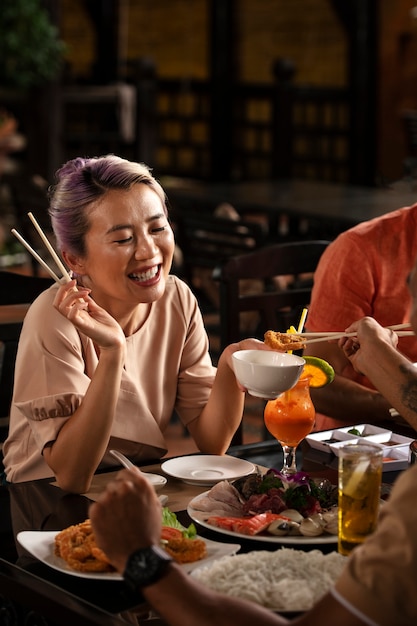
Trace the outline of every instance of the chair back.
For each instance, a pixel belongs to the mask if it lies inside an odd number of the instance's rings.
[[[263,338],[264,331],[271,329],[285,332],[290,325],[297,325],[303,308],[309,304],[313,282],[313,275],[321,256],[330,242],[321,240],[280,243],[262,248],[248,254],[234,257],[223,265],[216,268],[214,275],[220,286],[220,305],[221,349],[233,342],[239,341],[242,337],[241,324],[241,314],[245,312],[256,312],[259,317],[256,330],[258,338]],[[242,294],[242,281],[256,281],[253,290],[249,288]],[[280,286],[277,277],[289,278],[288,285]]]
[[[309,305],[314,277],[314,273],[321,256],[330,242],[323,240],[288,242],[267,246],[246,254],[233,257],[224,264],[217,267],[214,272],[214,278],[219,281],[220,295],[220,322],[221,350],[230,344],[238,341],[244,337],[255,336],[262,340],[266,330],[274,330],[284,332],[292,325],[297,327],[303,308]],[[256,326],[255,331],[242,328],[242,315],[256,315]],[[242,425],[234,435],[232,444],[237,445],[243,442]],[[284,278],[284,282],[279,282],[278,277]]]
[[[212,270],[219,264],[234,256],[248,252],[257,248],[265,241],[266,233],[263,226],[259,222],[240,220],[234,220],[215,216],[211,214],[185,211],[175,217],[176,240],[183,254],[183,267],[185,280],[192,286],[195,269],[202,268]]]
[[[29,304],[43,291],[53,283],[52,279],[35,276],[28,276],[6,271],[0,271],[0,445],[7,435],[11,400],[12,396],[16,353],[22,325],[22,320],[12,321],[9,316],[10,305],[24,305]]]

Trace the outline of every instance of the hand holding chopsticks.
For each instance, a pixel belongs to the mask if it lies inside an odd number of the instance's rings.
[[[63,264],[61,260],[44,233],[32,213],[27,214],[35,227],[47,249],[58,267],[62,273],[62,277],[60,279],[57,275],[30,245],[20,234],[16,229],[10,230],[13,234],[40,264],[58,284],[69,282],[72,280],[70,274]]]

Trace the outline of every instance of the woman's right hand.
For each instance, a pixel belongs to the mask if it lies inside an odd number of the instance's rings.
[[[90,296],[90,290],[86,288],[77,286],[75,280],[60,286],[58,290],[53,303],[56,309],[64,316],[73,323],[76,328],[87,336],[98,345],[101,349],[109,349],[118,348],[125,345],[125,337],[121,327],[117,321],[104,309],[97,304]]]

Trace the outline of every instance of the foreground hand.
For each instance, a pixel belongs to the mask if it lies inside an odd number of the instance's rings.
[[[97,502],[90,507],[89,513],[97,544],[107,555],[119,572],[123,573],[129,555],[137,549],[160,543],[162,520],[161,506],[152,486],[138,469],[122,470],[118,473],[115,480],[108,484],[106,489],[100,496]]]
[[[86,335],[102,348],[109,348],[125,346],[125,338],[122,329],[116,320],[105,310],[95,303],[93,299],[89,297],[90,290],[86,288],[76,286],[76,280],[72,281],[63,285],[59,288],[54,300],[54,306],[60,313],[72,322],[77,329]]]

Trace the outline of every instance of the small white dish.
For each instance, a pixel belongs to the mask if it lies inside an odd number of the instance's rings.
[[[256,350],[242,350],[233,353],[232,357],[234,370],[237,379],[242,386],[246,388],[249,394],[253,396],[265,399],[275,399],[283,392],[293,387],[297,382],[301,374],[305,363],[304,359],[296,355],[276,351]]]
[[[17,536],[17,540],[26,551],[51,568],[70,575],[83,578],[120,581],[124,579],[118,572],[100,573],[80,572],[73,569],[61,558],[55,555],[54,548],[54,540],[59,531],[20,531]],[[181,565],[182,568],[189,572],[199,566],[204,565],[216,559],[234,554],[241,548],[240,544],[228,544],[204,539],[207,550],[207,555],[205,558],[195,562]]]
[[[223,480],[233,480],[253,473],[256,469],[255,465],[248,461],[227,455],[190,455],[167,460],[161,465],[161,469],[168,475],[181,480],[188,484],[195,485],[208,486],[213,485]]]
[[[340,429],[332,429],[334,430],[329,430],[312,433],[306,436],[307,441],[311,447],[322,451],[328,453],[331,451],[330,446],[336,443],[347,440],[352,441],[350,440],[357,439],[353,437],[353,436],[340,431]]]
[[[348,444],[364,442],[371,442],[383,448],[384,453],[383,472],[390,471],[399,471],[407,468],[408,464],[408,456],[409,446],[413,439],[398,434],[388,429],[375,426],[371,424],[358,424],[344,427],[338,429],[316,432],[306,436],[307,441],[311,447],[328,453],[332,453],[338,457],[340,448]],[[349,433],[354,428],[359,434]]]
[[[342,427],[338,430],[347,434],[351,434],[355,437],[369,438],[370,436],[390,434],[392,433],[392,431],[381,427],[376,426],[372,424],[362,423],[364,424],[360,424]],[[350,433],[348,432],[353,429],[358,433]]]
[[[158,490],[164,486],[167,482],[166,478],[160,475],[149,473],[143,472],[143,474],[156,490]],[[114,457],[127,469],[136,468],[136,466],[124,454],[117,450],[112,449],[108,452]]]
[[[404,446],[391,448],[384,448],[383,459],[383,472],[388,471],[396,471],[403,470],[407,468],[409,464],[409,446],[408,445]]]
[[[143,472],[143,474],[147,480],[151,483],[155,490],[157,491],[166,485],[167,481],[167,479],[163,476],[156,474],[149,473]]]
[[[383,465],[382,472],[393,471],[398,471],[406,469],[408,466],[408,456],[409,446],[388,447],[376,442],[372,442],[383,449]],[[338,458],[339,454],[340,448],[344,446],[358,443],[362,443],[367,440],[369,441],[372,438],[369,437],[365,438],[352,439],[351,441],[345,441],[329,445],[332,451]]]

